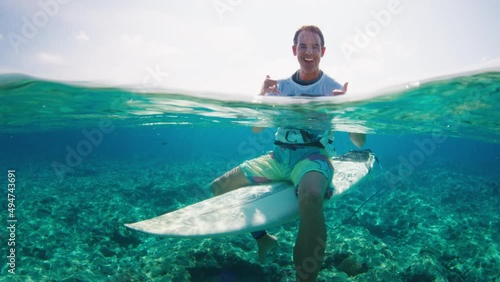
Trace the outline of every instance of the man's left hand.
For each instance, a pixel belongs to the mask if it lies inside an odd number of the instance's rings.
[[[333,96],[342,95],[346,93],[347,91],[348,86],[348,82],[346,82],[343,86],[343,87],[344,88],[340,89],[333,90],[332,94]]]

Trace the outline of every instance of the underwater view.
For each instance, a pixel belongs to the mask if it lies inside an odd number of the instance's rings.
[[[268,281],[295,281],[293,250],[299,225],[297,219],[267,230],[278,237],[279,244],[268,256],[265,264],[259,264],[256,243],[250,234],[201,239],[160,237],[129,229],[124,225],[164,214],[212,197],[210,183],[228,170],[247,160],[263,155],[273,148],[274,134],[277,127],[328,128],[335,130],[335,150],[337,156],[357,149],[349,140],[349,132],[368,134],[364,148],[373,152],[378,159],[371,172],[354,187],[325,205],[327,229],[327,248],[317,281],[500,281],[500,71],[480,71],[475,73],[440,78],[394,87],[357,97],[348,95],[318,98],[248,97],[235,98],[217,94],[174,91],[146,91],[89,84],[46,80],[15,74],[0,75],[0,180],[2,191],[3,223],[0,248],[3,260],[0,280],[5,281]],[[252,127],[266,128],[260,133],[252,133]]]

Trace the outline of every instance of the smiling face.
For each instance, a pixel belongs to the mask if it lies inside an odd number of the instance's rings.
[[[320,36],[316,33],[306,30],[304,30],[299,33],[297,40],[297,43],[292,47],[294,56],[297,56],[300,65],[300,69],[299,73],[300,79],[305,80],[312,80],[316,79],[319,75],[320,71],[319,66],[320,61],[324,54],[326,49],[322,44]]]

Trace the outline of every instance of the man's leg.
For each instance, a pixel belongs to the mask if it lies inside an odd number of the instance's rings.
[[[326,231],[323,207],[324,194],[327,187],[327,179],[322,173],[315,171],[310,171],[303,176],[298,185],[298,194],[300,221],[299,230],[294,250],[294,261],[296,272],[296,281],[316,281],[320,269],[323,261],[326,244]]]
[[[246,177],[240,167],[236,167],[215,180],[211,184],[212,193],[216,196],[226,193],[239,188],[253,184]],[[258,247],[258,252],[260,264],[265,262],[265,258],[268,252],[277,245],[277,239],[275,236],[268,234],[263,229],[262,231],[252,232],[252,235],[256,240]]]
[[[236,167],[231,170],[227,172],[223,175],[216,179],[211,183],[211,187],[212,193],[216,196],[223,194],[242,187],[247,186],[252,184],[247,178],[242,171],[240,167]]]

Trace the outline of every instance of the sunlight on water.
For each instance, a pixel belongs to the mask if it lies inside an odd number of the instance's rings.
[[[414,83],[409,87],[392,88],[384,93],[379,91],[376,97],[364,100],[350,101],[349,92],[345,96],[314,98],[265,97],[244,98],[240,101],[221,100],[178,93],[143,93],[117,88],[80,86],[19,76],[6,75],[0,76],[0,106],[3,123],[1,130],[5,132],[32,131],[45,131],[92,124],[101,119],[109,119],[122,126],[157,126],[173,124],[193,124],[209,126],[218,125],[239,125],[264,127],[295,126],[311,128],[327,126],[339,131],[392,134],[427,133],[438,131],[446,135],[469,138],[479,138],[493,143],[500,140],[499,112],[496,106],[499,102],[500,72],[486,72],[472,75],[438,80],[430,80],[422,84]]]

